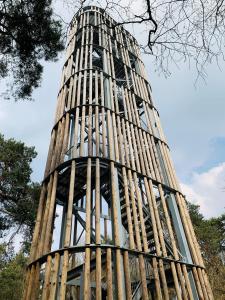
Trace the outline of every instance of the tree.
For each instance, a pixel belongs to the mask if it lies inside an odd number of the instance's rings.
[[[171,63],[179,64],[181,60],[195,63],[198,75],[204,77],[207,64],[214,60],[218,61],[220,58],[224,58],[225,34],[225,0],[212,1],[194,0],[142,0],[138,1],[132,0],[111,0],[113,1],[105,0],[100,2],[101,6],[106,12],[115,17],[118,22],[116,26],[121,25],[132,24],[141,25],[142,38],[145,34],[145,42],[140,46],[145,53],[151,54],[155,59],[156,68],[167,76],[170,74],[170,68]],[[83,0],[76,0],[76,7],[73,0],[71,6],[78,8],[88,5],[99,5],[99,1]]]
[[[0,238],[10,231],[11,237],[10,242],[17,233],[23,233],[26,237],[25,241],[30,241],[32,234],[35,220],[35,216],[39,198],[39,194],[40,188],[39,184],[31,182],[31,178],[30,178],[32,171],[30,164],[37,154],[34,149],[34,147],[27,147],[24,143],[16,141],[13,139],[6,140],[3,135],[0,134]]]
[[[214,292],[215,299],[224,299],[225,289],[225,213],[216,218],[204,219],[203,215],[199,211],[199,206],[194,204],[188,203],[189,212],[191,217],[192,221],[202,252],[205,262],[210,281]]]
[[[6,139],[0,133],[0,237],[3,237],[10,232],[11,236],[8,242],[0,244],[0,299],[22,299],[24,279],[31,240],[35,222],[37,207],[39,201],[40,185],[31,181],[31,176],[32,170],[30,164],[37,154],[34,147],[27,147],[24,143],[10,139]],[[22,247],[16,254],[13,247],[13,239],[17,233],[22,233]]]
[[[56,60],[58,52],[64,49],[62,26],[60,21],[53,18],[53,11],[51,7],[51,0],[36,0],[32,1],[12,0],[0,0],[0,79],[10,74],[14,79],[11,85],[15,99],[30,99],[33,89],[40,85],[41,76],[43,71],[43,67],[40,60]]]
[[[22,299],[23,287],[25,271],[27,259],[22,252],[15,254],[12,248],[4,244],[0,244],[0,299],[9,299],[13,300]]]

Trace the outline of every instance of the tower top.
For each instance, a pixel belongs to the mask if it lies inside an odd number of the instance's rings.
[[[70,23],[70,27],[74,26],[74,22],[76,22],[76,19],[84,13],[86,12],[90,12],[91,14],[95,13],[93,12],[101,14],[104,17],[103,24],[108,26],[109,27],[113,28],[117,27],[121,30],[138,45],[138,43],[134,36],[127,30],[124,28],[123,24],[118,24],[118,22],[110,16],[110,14],[106,12],[106,10],[100,7],[96,6],[86,6],[84,7],[79,9],[75,14]],[[98,24],[96,24],[96,26],[100,25],[100,23]]]

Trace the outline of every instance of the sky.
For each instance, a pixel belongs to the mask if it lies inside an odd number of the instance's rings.
[[[163,128],[170,148],[176,171],[184,193],[189,201],[200,205],[200,210],[206,218],[215,217],[224,212],[225,202],[225,105],[224,97],[225,93],[225,62],[220,62],[220,70],[214,62],[207,69],[206,83],[200,80],[195,86],[196,72],[194,68],[189,68],[186,64],[181,62],[178,66],[170,66],[172,75],[167,79],[163,75],[159,76],[154,70],[154,65],[151,57],[146,55],[142,57],[145,64],[152,89],[153,101],[159,112]],[[34,102],[17,102],[0,99],[0,132],[4,134],[6,138],[14,138],[22,141],[31,146],[35,146],[38,155],[32,164],[33,169],[32,180],[41,181],[43,176],[56,105],[56,101],[64,58],[64,53],[62,53],[57,63],[44,63],[44,72],[41,87],[35,90],[33,94]],[[0,86],[0,94],[4,89],[4,85]],[[138,35],[139,42],[143,35]],[[60,11],[60,5],[55,7]]]
[[[171,77],[167,79],[156,76],[156,74],[150,72],[147,62],[148,58],[145,58],[145,62],[153,89],[153,96],[154,102],[159,111],[163,128],[167,139],[178,176],[184,193],[190,201],[200,205],[200,210],[206,218],[217,216],[224,212],[225,202],[225,103],[224,99],[225,91],[225,71],[220,71],[215,64],[208,67],[207,83],[200,82],[194,87],[195,73],[194,69],[189,70],[185,65],[181,65],[179,70],[174,69]]]

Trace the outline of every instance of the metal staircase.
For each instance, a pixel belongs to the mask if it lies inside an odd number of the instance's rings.
[[[75,191],[74,196],[73,212],[84,231],[86,226],[85,219],[78,213],[85,212],[85,207],[86,183],[85,176],[80,175],[78,180],[80,188]],[[146,205],[142,204],[143,214],[149,251],[150,254],[156,255],[156,251],[151,219],[149,210]],[[67,285],[80,287],[84,270],[84,262],[70,269],[67,275]],[[120,171],[118,171],[119,194],[121,211],[121,220],[124,228],[128,233],[128,225],[125,200],[123,179]],[[102,196],[110,207],[111,197],[111,190],[108,170],[106,168],[102,170],[100,181],[101,183],[100,191]],[[131,281],[132,297],[133,300],[140,300],[142,293],[142,285],[140,279]],[[67,168],[63,173],[60,179],[60,188],[57,192],[59,198],[62,199],[66,197],[65,191],[68,189],[65,178],[71,172]],[[170,241],[166,235],[165,231],[164,234],[167,251],[169,256],[173,257]],[[106,267],[106,254],[103,249],[101,258],[102,268]],[[146,279],[149,288],[154,285],[154,279],[149,274]],[[90,267],[91,271],[94,271],[96,267],[96,258],[92,257]],[[95,229],[92,227],[91,234],[91,242],[95,244]],[[95,299],[95,294],[93,290],[95,289],[95,285],[92,281],[91,285],[92,289],[92,299]],[[106,296],[106,288],[102,287],[102,299],[106,299],[105,294]],[[95,183],[93,179],[91,187],[92,191],[95,187]],[[133,217],[133,211],[130,205],[131,217]],[[135,194],[135,202],[137,208],[137,199]],[[94,207],[92,209],[92,214],[95,214]],[[157,197],[157,204],[160,200],[160,197]],[[138,221],[140,224],[140,217],[138,213]],[[130,195],[130,189],[128,186],[128,192]],[[85,174],[83,173],[79,171],[79,174]],[[134,238],[135,236],[135,229],[134,231]],[[102,239],[105,238],[101,235]]]

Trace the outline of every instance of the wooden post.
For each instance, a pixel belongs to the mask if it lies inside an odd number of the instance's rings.
[[[44,284],[42,295],[42,300],[46,300],[49,299],[50,288],[50,284],[51,268],[52,259],[51,255],[48,255],[45,269],[45,273]]]
[[[56,253],[54,259],[54,265],[52,273],[52,280],[51,284],[50,295],[49,299],[54,300],[55,298],[56,292],[58,281],[58,272],[59,268],[60,256],[58,253]]]
[[[41,227],[41,223],[43,216],[44,203],[45,199],[46,189],[46,184],[44,183],[42,187],[41,192],[38,209],[35,226],[31,248],[30,255],[30,262],[36,258],[36,254],[38,246],[40,231]]]

